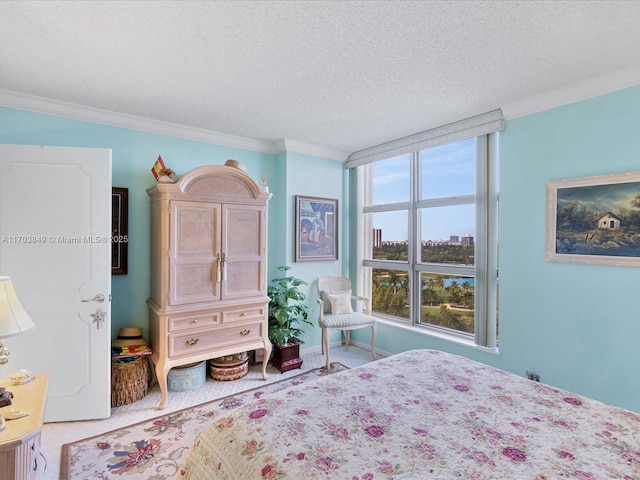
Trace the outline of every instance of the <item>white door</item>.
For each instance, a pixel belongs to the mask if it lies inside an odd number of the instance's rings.
[[[104,418],[110,416],[110,339],[111,246],[109,239],[111,228],[111,151],[107,149],[0,145],[0,274],[12,277],[17,294],[36,325],[35,329],[5,340],[5,344],[10,351],[9,362],[0,369],[0,374],[5,377],[21,369],[50,375],[45,422]]]

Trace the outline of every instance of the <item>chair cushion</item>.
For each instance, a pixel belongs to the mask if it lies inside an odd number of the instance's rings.
[[[333,295],[340,294],[348,292],[351,296],[351,290],[335,291],[330,291],[322,290],[320,293],[320,297],[323,302],[323,306],[324,308],[323,313],[331,313],[332,311],[331,303],[328,295]]]
[[[331,314],[345,314],[352,313],[353,309],[351,303],[351,290],[346,291],[338,293],[329,293],[328,297],[330,301],[331,307]]]
[[[336,315],[330,314],[324,315],[323,320],[320,324],[320,328],[339,328],[350,327],[359,325],[366,326],[375,323],[375,318],[365,314],[354,312],[355,313],[337,314]]]

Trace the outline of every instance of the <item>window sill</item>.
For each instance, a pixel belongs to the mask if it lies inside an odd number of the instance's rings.
[[[486,347],[475,344],[473,338],[468,335],[458,334],[451,332],[444,331],[440,329],[428,327],[418,327],[407,324],[403,324],[396,321],[385,318],[378,314],[374,314],[378,322],[387,326],[407,331],[416,334],[452,343],[494,355],[500,355],[499,346],[491,347]]]

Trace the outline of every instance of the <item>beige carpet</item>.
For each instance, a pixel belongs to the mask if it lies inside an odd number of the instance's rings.
[[[233,409],[266,395],[349,368],[339,363],[332,363],[330,373],[324,368],[319,368],[276,382],[241,392],[114,430],[92,437],[63,445],[61,449],[60,479],[112,479],[117,478],[155,480],[165,480],[173,477],[193,442],[212,419]]]

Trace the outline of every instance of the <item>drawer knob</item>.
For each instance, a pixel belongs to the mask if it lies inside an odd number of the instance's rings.
[[[194,345],[198,342],[198,338],[193,339],[193,338],[186,341],[187,345],[193,346]]]
[[[243,317],[247,316],[247,312],[244,312],[239,316]]]
[[[241,330],[240,335],[245,336],[249,334],[250,332],[251,331],[246,329],[242,331]]]
[[[198,319],[196,319],[192,320],[193,325],[194,324],[197,324],[198,323]]]

